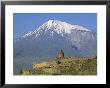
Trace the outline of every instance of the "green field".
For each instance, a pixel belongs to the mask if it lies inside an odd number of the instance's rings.
[[[20,75],[97,75],[97,59],[96,57],[93,57],[89,58],[66,58],[58,60],[59,59],[54,59],[50,61],[48,61],[36,62],[32,63],[32,69],[24,69],[20,71]]]

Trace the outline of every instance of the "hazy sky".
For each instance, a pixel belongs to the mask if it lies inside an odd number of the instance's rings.
[[[91,30],[92,30],[96,31],[97,29],[97,14],[94,13],[90,14],[92,13],[87,14],[89,13],[14,13],[14,17],[13,15],[14,21],[14,38],[20,37],[21,36],[25,33],[29,31],[30,31],[34,30],[40,26],[45,22],[49,20],[58,20],[67,22],[71,24],[80,25],[85,27]]]

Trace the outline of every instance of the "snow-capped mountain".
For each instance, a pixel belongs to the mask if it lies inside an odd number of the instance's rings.
[[[68,33],[66,34],[70,34],[72,31],[73,30],[78,30],[89,31],[91,31],[81,26],[76,25],[72,25],[68,23],[56,20],[50,20],[44,23],[44,24],[34,31],[31,31],[27,33],[24,35],[23,36],[24,38],[29,36],[33,36],[31,35],[36,34],[36,36],[41,33],[44,32],[48,31],[49,29],[51,32],[52,34],[53,32],[53,31],[57,33],[58,34],[62,35]],[[53,30],[51,31],[51,29],[55,29]]]
[[[48,59],[55,58],[57,53],[60,49],[63,49],[65,53],[65,55],[70,57],[79,56],[77,57],[84,56],[89,56],[96,55],[97,53],[97,33],[94,32],[88,29],[78,25],[74,25],[64,22],[56,20],[50,20],[41,25],[40,27],[33,31],[31,31],[25,34],[19,38],[14,40],[14,56],[15,58],[22,57],[27,57],[36,58],[36,57],[40,59]]]

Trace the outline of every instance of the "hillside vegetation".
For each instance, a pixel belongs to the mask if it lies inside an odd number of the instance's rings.
[[[35,62],[33,63],[32,68],[34,69],[25,69],[21,70],[20,74],[23,75],[97,75],[97,58],[95,57],[93,57],[88,59],[86,58],[66,58],[58,60],[59,59],[55,59],[51,61]]]

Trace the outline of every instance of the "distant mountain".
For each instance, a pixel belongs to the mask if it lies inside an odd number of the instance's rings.
[[[32,58],[37,58],[41,60],[49,59],[57,57],[56,56],[57,52],[61,50],[62,48],[65,53],[65,56],[69,57],[73,57],[75,56],[79,57],[94,56],[97,54],[97,33],[93,31],[78,25],[74,25],[64,22],[56,20],[50,20],[41,25],[40,27],[33,31],[31,31],[18,38],[14,40],[14,58],[27,58],[25,57]]]

